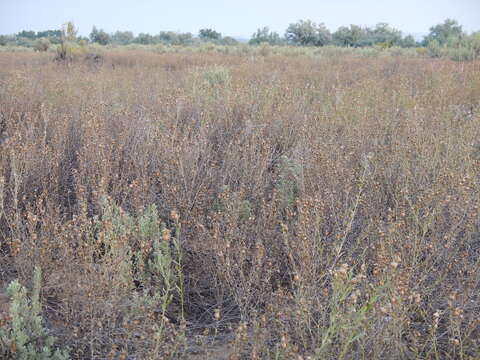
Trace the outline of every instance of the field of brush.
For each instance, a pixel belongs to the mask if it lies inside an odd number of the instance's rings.
[[[358,56],[352,51],[338,56],[287,54],[158,53],[135,50],[110,50],[101,56],[56,63],[52,54],[1,52],[0,57],[0,357],[15,359],[480,359],[480,62],[462,62],[397,55]]]

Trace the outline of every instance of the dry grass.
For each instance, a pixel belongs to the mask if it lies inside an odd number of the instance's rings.
[[[70,348],[71,358],[100,359],[184,358],[226,345],[235,359],[479,359],[480,349],[480,63],[401,57],[238,56],[207,53],[158,54],[133,51],[106,53],[102,62],[53,63],[51,54],[0,53],[0,279],[4,284],[15,278],[28,285],[36,264],[43,270],[42,300],[45,324],[58,339],[57,346]]]

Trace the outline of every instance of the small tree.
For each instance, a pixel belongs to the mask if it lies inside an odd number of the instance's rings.
[[[204,41],[216,41],[221,39],[222,38],[222,34],[212,29],[201,29],[199,32],[199,38]]]
[[[371,42],[374,44],[384,44],[388,46],[400,45],[402,40],[402,32],[399,30],[393,28],[386,23],[378,23],[375,28],[369,32],[371,37]]]
[[[265,27],[261,29],[258,29],[256,33],[253,34],[249,42],[249,44],[254,45],[258,45],[263,43],[267,43],[271,45],[278,45],[282,43],[282,40],[278,33],[274,32],[271,32],[269,28]]]
[[[424,39],[424,45],[427,45],[431,42],[435,40],[437,41],[438,45],[442,46],[447,44],[447,42],[453,38],[460,38],[464,36],[463,28],[456,20],[450,19],[446,19],[443,24],[439,24],[434,26],[430,28],[430,33]]]
[[[333,39],[335,44],[341,46],[359,47],[362,46],[371,45],[371,41],[369,41],[368,29],[360,27],[361,26],[351,24],[350,27],[343,26],[339,28],[333,35]]]
[[[300,20],[298,23],[290,24],[285,33],[285,38],[290,42],[294,44],[303,45],[315,45],[317,38],[316,29],[316,25],[310,20]]]
[[[402,39],[401,46],[406,48],[415,47],[416,47],[417,43],[415,39],[412,35],[408,35]]]
[[[333,32],[333,40],[335,45],[342,46],[353,46],[353,43],[351,33],[349,28],[345,26],[340,26],[334,34]]]
[[[110,41],[110,35],[101,29],[99,31],[94,25],[90,34],[90,40],[97,43],[101,45],[107,45]]]
[[[468,46],[474,53],[476,57],[480,57],[480,31],[473,33],[468,37],[467,42]]]
[[[188,32],[186,33],[179,33],[171,31],[163,31],[154,37],[154,43],[161,43],[167,45],[188,45],[192,44],[194,40],[194,35]]]
[[[163,44],[170,45],[177,45],[178,43],[178,34],[172,31],[162,31],[157,35],[155,37],[156,41]]]
[[[155,40],[153,36],[147,33],[140,33],[135,39],[135,43],[146,45],[155,43],[154,39]]]
[[[123,32],[121,31],[117,31],[112,35],[111,40],[114,43],[121,45],[126,45],[132,43],[134,39],[134,36],[132,32],[128,31]]]
[[[78,28],[76,28],[73,22],[70,21],[62,25],[62,36],[64,40],[69,41],[75,41],[77,36],[78,30]]]
[[[332,41],[332,37],[331,33],[328,28],[323,24],[325,23],[321,23],[317,25],[317,41],[316,45],[319,46],[324,46],[330,44]]]
[[[331,42],[331,36],[330,32],[323,23],[318,25],[310,20],[300,20],[298,23],[290,24],[286,31],[285,37],[290,43],[299,45],[308,46],[322,46],[326,45]]]
[[[436,39],[429,41],[427,49],[428,53],[428,55],[431,57],[437,58],[442,56],[443,54],[442,49],[439,43]]]
[[[179,45],[188,45],[193,43],[194,39],[194,37],[192,33],[188,32],[186,33],[181,33],[177,34],[177,40]]]

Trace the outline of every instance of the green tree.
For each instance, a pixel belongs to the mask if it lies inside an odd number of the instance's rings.
[[[239,42],[234,38],[229,36],[225,36],[220,40],[220,44],[229,46],[238,45]]]
[[[17,34],[17,37],[28,38],[26,39],[34,40],[36,37],[36,33],[33,31],[29,31],[23,30]]]
[[[128,31],[116,31],[111,37],[111,42],[117,44],[122,45],[126,45],[132,43],[134,39],[134,36],[132,32]]]
[[[62,25],[62,34],[63,38],[67,41],[75,41],[77,36],[78,30],[78,28],[76,28],[73,22],[70,21]]]
[[[269,27],[265,27],[261,29],[260,28],[254,33],[249,41],[249,44],[254,45],[258,45],[263,43],[267,43],[271,45],[278,45],[282,43],[283,42],[279,34],[275,32],[270,31]]]
[[[401,42],[401,46],[407,48],[416,47],[417,45],[417,43],[415,39],[412,35],[408,35],[404,37]]]
[[[188,32],[186,33],[181,33],[177,34],[178,42],[179,45],[189,45],[193,43],[194,41],[194,37],[192,33]]]
[[[301,20],[296,23],[290,24],[286,31],[285,36],[288,42],[299,45],[308,46],[321,46],[329,44],[331,41],[331,36],[330,32],[323,23],[318,25],[310,20]]]
[[[155,41],[154,37],[150,34],[146,33],[139,33],[137,37],[135,39],[135,43],[146,45],[153,44]]]
[[[468,46],[474,53],[476,57],[480,57],[480,31],[473,33],[468,37],[467,42]]]
[[[315,23],[310,20],[301,20],[296,23],[290,24],[285,33],[285,38],[291,43],[301,45],[315,45],[317,40],[316,27]]]
[[[317,46],[324,46],[332,43],[332,36],[330,30],[323,24],[325,23],[321,23],[317,25]]]
[[[385,23],[378,23],[374,29],[368,32],[371,38],[371,42],[374,44],[383,44],[387,46],[393,46],[397,45],[397,46],[401,45],[402,39],[402,31],[392,28],[389,24]]]
[[[337,29],[337,30],[333,35],[333,40],[335,44],[341,46],[358,47],[362,46],[371,45],[371,41],[369,41],[368,29],[355,25],[351,24],[350,27],[343,26]]]
[[[107,45],[110,41],[110,35],[101,29],[99,31],[94,25],[90,34],[90,40],[97,43],[101,45]]]
[[[349,28],[345,26],[342,26],[337,29],[337,31],[333,33],[333,40],[335,45],[342,46],[353,46],[353,43],[351,33]]]
[[[452,39],[457,39],[461,38],[465,35],[462,27],[456,20],[450,19],[446,19],[443,24],[438,24],[430,28],[429,34],[425,37],[423,42],[425,46],[434,40],[437,41],[440,46],[446,45],[448,41],[452,41]]]
[[[441,51],[445,49],[442,49],[439,43],[436,39],[434,39],[428,42],[427,51],[429,56],[432,57],[437,58],[442,56],[443,55],[443,51]]]
[[[199,32],[199,38],[204,41],[216,41],[221,39],[222,38],[222,34],[212,29],[201,29]]]
[[[156,36],[157,42],[159,42],[166,45],[186,45],[192,42],[193,40],[193,35],[190,33],[179,34],[179,33],[171,31],[162,31]]]

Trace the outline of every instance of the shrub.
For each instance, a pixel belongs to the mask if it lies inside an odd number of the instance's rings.
[[[428,49],[424,47],[419,47],[415,49],[418,55],[425,56],[428,54]]]
[[[272,50],[271,46],[267,43],[261,43],[259,52],[261,56],[267,56],[271,54]]]
[[[224,85],[228,82],[230,78],[230,74],[228,70],[224,67],[218,66],[216,66],[211,68],[204,71],[202,75],[205,80],[208,84],[209,86],[214,87],[218,85]]]
[[[131,216],[105,195],[101,200],[101,217],[96,219],[96,230],[98,239],[101,243],[102,265],[113,278],[112,285],[117,287],[116,293],[124,293],[134,286],[142,290],[130,306],[130,310],[121,316],[125,317],[139,317],[137,311],[153,311],[157,313],[160,320],[153,324],[154,335],[151,341],[151,351],[159,357],[165,352],[164,342],[169,340],[168,317],[184,320],[183,255],[180,240],[180,226],[175,214],[172,216],[176,226],[173,231],[160,221],[156,206],[150,206],[137,218]],[[179,311],[176,315],[172,313],[171,305],[174,300],[178,302]],[[176,342],[181,342],[181,334]]]
[[[296,163],[294,160],[290,159],[285,155],[281,155],[278,166],[278,179],[276,184],[276,188],[279,193],[283,208],[292,207],[296,202],[300,195],[301,187],[302,168],[300,164]]]
[[[10,319],[6,325],[0,328],[0,353],[5,358],[13,358],[21,360],[59,360],[68,359],[68,353],[64,350],[55,349],[54,346],[56,339],[48,334],[48,330],[43,326],[42,312],[40,300],[41,280],[41,270],[37,267],[34,272],[32,293],[29,296],[26,288],[17,281],[13,281],[9,286],[7,292],[12,299],[10,306]]]
[[[475,51],[469,48],[464,47],[461,47],[457,48],[451,48],[446,51],[446,53],[452,60],[459,61],[470,61],[475,59],[476,57]]]
[[[427,48],[428,54],[430,57],[437,58],[441,57],[444,53],[440,45],[437,40],[433,40],[429,42]]]
[[[45,38],[40,38],[35,41],[34,49],[37,51],[44,52],[49,50],[51,44],[49,40]]]

